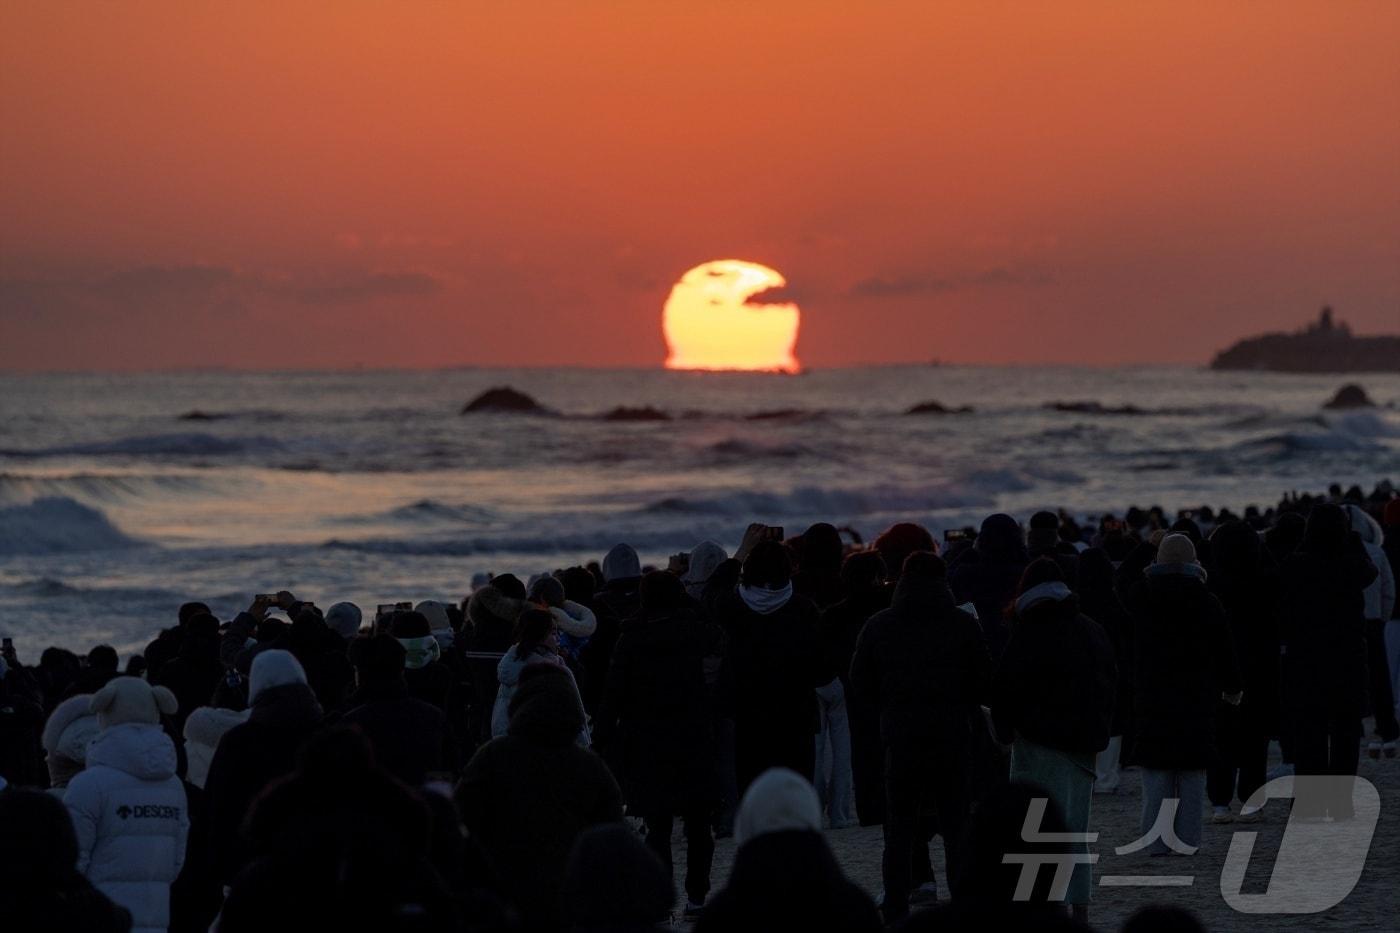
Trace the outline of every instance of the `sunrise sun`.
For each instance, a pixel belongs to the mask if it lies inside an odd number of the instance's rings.
[[[673,287],[663,310],[663,330],[668,348],[667,369],[799,371],[800,365],[794,354],[799,328],[800,311],[796,303],[749,303],[751,297],[786,284],[784,277],[774,269],[748,261],[728,259],[708,262],[687,271]]]

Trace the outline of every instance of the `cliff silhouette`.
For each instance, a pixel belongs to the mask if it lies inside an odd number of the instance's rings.
[[[1244,339],[1217,354],[1209,365],[1213,370],[1257,370],[1306,373],[1400,372],[1400,335],[1354,336],[1347,324],[1335,321],[1332,308],[1324,306],[1316,322],[1294,333],[1271,333]]]

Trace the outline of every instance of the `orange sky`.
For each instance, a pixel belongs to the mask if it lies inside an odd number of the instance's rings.
[[[797,355],[810,367],[878,361],[1203,361],[1216,347],[1255,330],[1299,325],[1327,300],[1361,332],[1400,328],[1400,2],[1013,3],[621,2],[74,3],[0,1],[0,369],[493,364],[661,365],[660,309],[676,277],[699,262],[737,256],[779,269],[804,313]]]

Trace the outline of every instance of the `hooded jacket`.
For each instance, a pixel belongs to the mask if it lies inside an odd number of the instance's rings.
[[[1009,742],[1017,735],[1052,749],[1083,754],[1097,753],[1107,747],[1111,730],[1117,672],[1113,646],[1102,626],[1079,611],[1078,601],[1064,583],[1050,583],[1029,589],[1018,602],[1017,615],[1008,643],[995,675],[990,706],[995,729],[1003,742]],[[1039,590],[1044,598],[1035,598]]]
[[[189,821],[184,787],[176,774],[176,749],[159,724],[128,722],[106,728],[88,747],[86,769],[72,780],[64,796],[78,840],[78,868],[103,894],[132,913],[134,931],[145,933],[164,931],[169,925],[170,886],[184,862]]]
[[[1364,615],[1369,620],[1387,620],[1391,618],[1396,606],[1397,584],[1384,548],[1384,534],[1380,524],[1358,505],[1350,504],[1346,506],[1352,530],[1358,534],[1372,563],[1377,567],[1378,576],[1364,591]]]
[[[224,734],[235,726],[247,721],[249,710],[238,711],[205,705],[191,712],[185,722],[184,735],[187,760],[186,780],[191,784],[202,789],[205,785],[213,757]]]
[[[525,668],[532,665],[541,664],[556,666],[564,671],[573,683],[573,675],[559,654],[543,649],[538,649],[528,657],[520,658],[516,647],[511,647],[496,667],[498,690],[493,708],[491,724],[491,734],[493,738],[505,735],[509,727],[509,705],[516,691]],[[580,730],[577,743],[587,748],[592,742],[586,724]]]
[[[528,604],[523,600],[508,596],[488,584],[473,593],[467,607],[468,624],[467,651],[479,655],[503,654],[511,649],[516,620]],[[472,684],[472,739],[474,743],[483,743],[491,738],[493,711],[498,689],[497,673],[498,657],[471,657],[466,659],[465,667]]]
[[[1208,768],[1215,757],[1216,708],[1222,694],[1240,692],[1242,683],[1226,616],[1218,599],[1207,590],[1205,570],[1195,563],[1152,564],[1139,572],[1136,580],[1125,581],[1119,593],[1132,619],[1134,711],[1130,733],[1125,739],[1124,762],[1158,770],[1195,770]],[[1151,552],[1150,544],[1134,552],[1138,561]],[[1126,559],[1119,573],[1131,564]]]
[[[1376,580],[1378,572],[1358,536],[1351,532],[1348,517],[1337,506],[1315,506],[1301,544],[1279,569],[1282,583],[1280,639],[1282,643],[1282,698],[1284,707],[1296,712],[1325,710],[1337,716],[1355,717],[1358,731],[1361,718],[1369,714],[1367,707],[1367,649],[1365,637],[1365,591]]]
[[[285,683],[262,688],[254,697],[247,721],[233,727],[222,736],[211,761],[205,785],[206,803],[210,829],[209,838],[218,877],[223,883],[228,883],[247,860],[247,850],[239,831],[251,803],[271,781],[292,771],[297,753],[307,736],[320,725],[323,713],[309,686],[304,683]]]
[[[986,697],[991,673],[991,661],[977,620],[956,606],[945,580],[905,575],[899,580],[890,608],[872,616],[858,637],[850,673],[850,684],[857,701],[879,709],[881,738],[885,745],[935,743],[956,746],[971,740],[969,715]]]
[[[485,744],[468,763],[455,795],[464,824],[483,848],[506,897],[520,910],[528,929],[556,929],[558,924],[560,891],[571,846],[584,827],[622,819],[621,793],[611,773],[598,755],[577,746],[575,740],[585,720],[575,687],[562,670],[551,667],[528,672],[510,704],[508,733]]]
[[[972,547],[949,559],[948,583],[958,603],[973,602],[993,661],[1000,657],[1008,636],[1003,620],[1005,611],[1014,596],[1029,559],[1021,528],[1013,517],[998,513],[984,520]]]

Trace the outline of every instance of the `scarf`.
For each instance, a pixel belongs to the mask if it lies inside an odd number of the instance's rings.
[[[409,670],[421,669],[430,663],[439,659],[440,655],[440,647],[438,641],[431,635],[413,638],[401,638],[397,639],[406,652],[405,661],[405,668]]]
[[[793,587],[791,581],[782,588],[775,590],[761,587],[739,586],[738,593],[749,609],[761,615],[768,615],[782,608],[791,598],[793,594]]]

